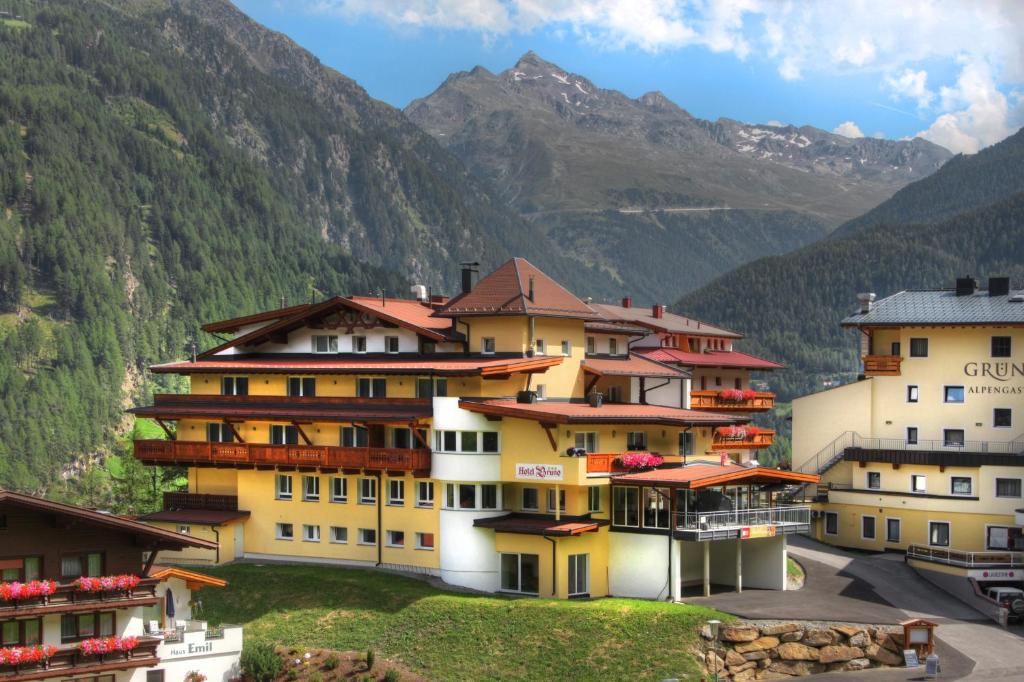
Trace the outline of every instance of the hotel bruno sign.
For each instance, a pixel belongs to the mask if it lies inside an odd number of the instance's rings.
[[[968,394],[1024,394],[1024,363],[998,362],[967,362],[964,366],[964,373],[967,377],[985,380],[993,380],[999,383],[993,385],[977,385],[968,387]]]
[[[546,480],[561,481],[564,477],[563,465],[529,464],[516,464],[515,474],[515,478],[519,480]]]

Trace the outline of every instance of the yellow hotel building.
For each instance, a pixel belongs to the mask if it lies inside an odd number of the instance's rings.
[[[751,412],[770,408],[774,395],[751,390],[749,372],[780,367],[732,348],[740,334],[653,308],[591,305],[569,292],[527,261],[516,257],[481,279],[471,265],[462,272],[462,292],[453,298],[427,296],[424,287],[413,287],[414,299],[343,297],[208,324],[203,328],[224,341],[188,361],[153,366],[150,371],[190,377],[190,394],[155,396],[153,404],[131,410],[164,426],[168,439],[135,442],[135,457],[146,463],[188,466],[189,491],[166,495],[164,509],[145,518],[149,523],[219,541],[218,552],[185,550],[175,560],[196,563],[253,559],[396,568],[433,574],[452,584],[483,590],[564,597],[617,595],[679,600],[689,584],[709,590],[711,583],[785,589],[786,534],[809,529],[810,508],[778,505],[772,493],[787,482],[816,482],[818,477],[759,467],[755,452],[772,444],[773,432],[748,425]]]
[[[821,475],[821,483],[810,493],[817,498],[813,535],[827,543],[869,550],[902,550],[912,559],[970,570],[1023,566],[1024,505],[1024,293],[1011,290],[1008,278],[991,278],[986,291],[970,278],[962,278],[949,290],[904,291],[876,302],[873,294],[860,294],[858,311],[841,322],[858,332],[863,366],[860,381],[797,399],[793,404],[793,470]]]

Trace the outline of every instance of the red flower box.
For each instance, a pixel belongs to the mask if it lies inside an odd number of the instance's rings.
[[[138,586],[141,580],[139,576],[127,574],[123,575],[96,577],[81,577],[76,580],[77,588],[81,591],[87,592],[128,591],[133,589]]]
[[[14,601],[23,599],[47,596],[54,594],[57,589],[57,583],[49,580],[34,580],[26,582],[6,582],[0,583],[0,600],[9,601]]]
[[[113,652],[126,652],[135,649],[138,645],[138,638],[133,636],[125,637],[118,637],[113,637],[93,638],[84,640],[78,643],[78,647],[83,655],[100,655]]]
[[[17,665],[39,663],[43,663],[56,653],[57,647],[50,645],[39,646],[34,644],[33,646],[20,646],[0,648],[0,665]]]
[[[645,452],[637,452],[622,455],[616,458],[616,461],[626,468],[631,470],[652,469],[660,465],[664,462],[664,458],[659,455]]]

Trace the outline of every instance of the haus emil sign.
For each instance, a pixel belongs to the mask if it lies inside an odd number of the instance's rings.
[[[982,379],[991,379],[1000,383],[995,385],[969,386],[968,393],[974,394],[1024,394],[1024,363],[998,362],[967,362],[964,366],[964,374],[968,377]],[[1013,380],[1014,384],[1007,384]]]

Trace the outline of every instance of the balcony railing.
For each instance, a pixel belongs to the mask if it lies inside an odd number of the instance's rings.
[[[863,357],[864,376],[900,376],[901,370],[902,357],[893,355],[867,355]]]
[[[163,510],[193,510],[238,511],[238,497],[233,495],[203,494],[176,492],[163,492]]]
[[[716,431],[712,443],[713,449],[757,449],[771,447],[774,441],[775,430],[750,427],[733,432],[724,432]]]
[[[740,400],[729,400],[725,391],[703,390],[691,391],[691,408],[699,410],[730,411],[765,411],[774,408],[775,402],[775,394],[771,392],[756,392],[753,397]]]
[[[151,637],[139,637],[139,643],[135,649],[125,652],[121,651],[100,655],[85,655],[75,646],[61,647],[46,663],[37,663],[13,665],[0,665],[0,682],[23,682],[63,677],[75,677],[142,667],[151,667],[158,664],[157,651],[160,639]]]
[[[710,531],[718,529],[759,526],[805,525],[810,523],[810,508],[806,506],[779,506],[712,512],[676,512],[675,527],[680,530],[695,530]]]
[[[1024,568],[1024,552],[1004,550],[970,552],[944,548],[916,545],[911,545],[907,547],[906,557],[937,563],[967,568]]]
[[[431,451],[426,449],[375,448],[293,445],[279,445],[232,443],[217,443],[193,441],[137,440],[134,444],[134,456],[145,463],[163,464],[226,466],[265,465],[379,470],[428,471],[431,465]]]
[[[55,593],[46,596],[14,601],[0,600],[0,618],[19,617],[95,609],[126,608],[157,603],[156,588],[159,581],[153,578],[143,578],[137,587],[130,590],[118,590],[106,592],[89,592],[80,590],[74,583],[59,584]]]

